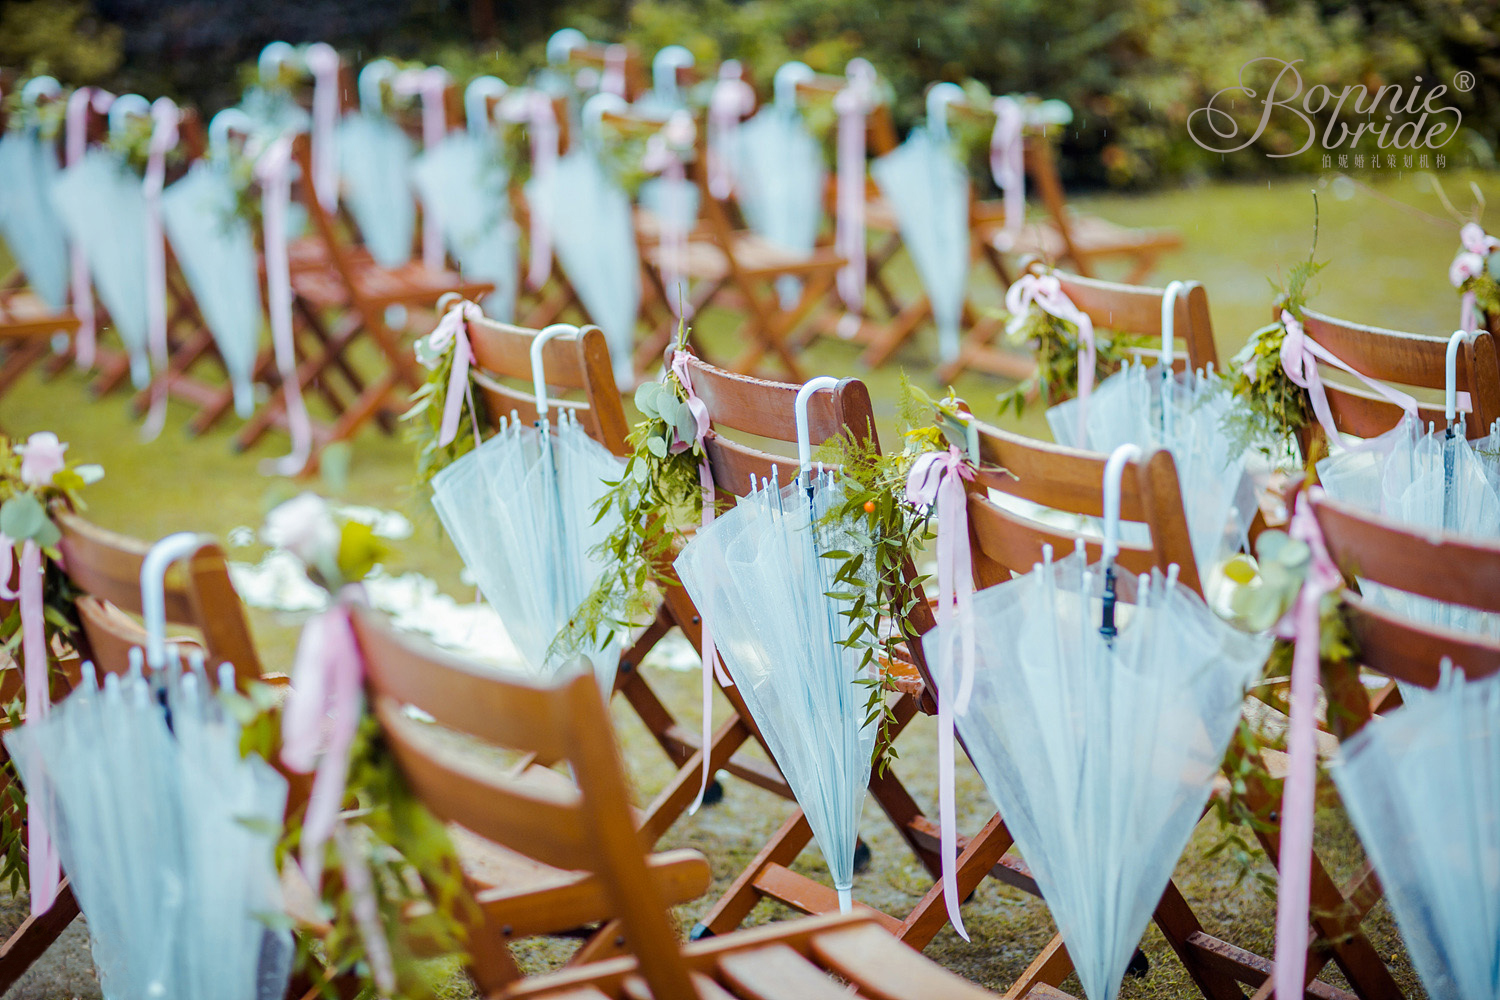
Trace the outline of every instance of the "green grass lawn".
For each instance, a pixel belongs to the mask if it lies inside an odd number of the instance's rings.
[[[1361,322],[1445,336],[1456,326],[1460,307],[1446,273],[1457,246],[1457,222],[1433,222],[1418,213],[1446,216],[1435,194],[1413,174],[1380,177],[1379,197],[1350,183],[1310,178],[1231,186],[1216,185],[1131,197],[1104,195],[1077,200],[1077,207],[1129,225],[1171,225],[1183,232],[1185,248],[1163,260],[1154,278],[1198,279],[1208,290],[1220,355],[1226,358],[1270,317],[1272,279],[1309,252],[1315,189],[1322,209],[1318,257],[1330,262],[1314,287],[1312,302],[1318,309]],[[71,444],[70,458],[104,464],[107,478],[88,492],[89,516],[111,528],[149,540],[182,529],[225,535],[235,526],[258,526],[267,498],[289,487],[258,472],[258,460],[284,452],[287,440],[277,435],[246,455],[230,451],[231,424],[195,440],[184,435],[187,409],[173,403],[165,433],[156,442],[143,443],[123,393],[94,400],[81,376],[70,372],[48,382],[32,373],[0,402],[0,426],[13,437],[50,429]],[[404,511],[417,526],[413,538],[397,544],[393,570],[420,570],[459,596],[458,558],[414,487],[412,451],[402,440],[368,432],[356,441],[346,499]],[[1044,906],[1013,891],[987,882],[966,909],[972,944],[945,930],[928,954],[989,986],[1004,987],[1024,968],[1051,930]],[[1177,872],[1185,893],[1223,937],[1263,953],[1269,948],[1273,907],[1248,882],[1237,886],[1223,864],[1202,856],[1218,835],[1212,820],[1203,823]],[[725,803],[677,824],[664,846],[696,846],[712,858],[719,891],[786,814],[787,805],[753,789],[731,783]],[[932,334],[928,329],[881,371],[859,372],[853,347],[825,340],[809,348],[806,368],[813,374],[861,375],[869,381],[883,435],[893,433],[898,372],[930,384]],[[875,848],[875,864],[856,886],[856,897],[896,913],[909,909],[927,885],[890,828],[872,807],[866,812],[865,835]],[[8,996],[98,995],[76,934]],[[1154,929],[1145,940],[1155,968],[1145,979],[1127,981],[1123,997],[1187,997],[1194,990]],[[924,721],[903,738],[899,769],[925,807],[934,805],[934,726]],[[669,772],[641,725],[620,711],[621,734],[643,798],[666,780]],[[297,624],[256,610],[252,619],[269,665],[287,664]],[[964,764],[960,778],[960,826],[971,832],[986,820],[991,808],[975,773]],[[1329,808],[1320,832],[1347,877],[1359,856],[1346,824]],[[970,374],[955,385],[979,417],[991,419],[1003,381]],[[696,676],[666,673],[653,678],[687,724],[693,725]],[[698,322],[709,352],[729,356],[732,317],[711,311]],[[1446,176],[1445,188],[1467,205],[1471,179],[1491,198],[1500,198],[1500,175]],[[1368,923],[1381,949],[1399,955],[1401,946],[1383,905]],[[996,306],[1003,291],[986,276],[976,279],[975,299]],[[1046,436],[1039,407],[1006,424]],[[817,877],[823,874],[821,857],[809,850],[798,865]],[[707,901],[683,909],[687,921],[706,909]],[[897,260],[903,285],[913,281],[908,263]],[[531,956],[538,964],[556,955],[544,947]],[[231,557],[252,558],[259,549],[231,550]],[[775,916],[763,907],[756,920]]]

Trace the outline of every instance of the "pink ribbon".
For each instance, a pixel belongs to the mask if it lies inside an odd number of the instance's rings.
[[[736,60],[728,60],[721,67],[718,79],[711,94],[708,115],[708,144],[707,155],[708,183],[711,196],[720,200],[728,199],[733,193],[733,165],[732,161],[734,137],[742,119],[754,112],[756,98],[753,88],[741,78],[741,66]]]
[[[24,669],[25,711],[27,720],[40,722],[50,714],[50,689],[43,589],[44,571],[40,549],[34,540],[29,539],[22,543],[19,565],[19,587],[13,591],[9,586],[14,541],[0,533],[0,573],[0,597],[19,601]],[[50,831],[47,810],[50,787],[44,782],[34,782],[27,790],[29,805],[27,812],[28,863],[31,916],[39,916],[51,909],[57,897],[61,879],[60,857]]]
[[[522,118],[528,126],[532,176],[539,181],[551,175],[555,167],[559,153],[559,141],[556,114],[550,98],[540,91],[529,91],[522,106]],[[530,255],[527,285],[534,290],[540,290],[548,281],[552,270],[552,241],[545,213],[531,205],[530,218]]]
[[[697,132],[690,113],[678,110],[672,113],[663,129],[648,139],[642,166],[647,172],[662,174],[665,195],[660,224],[662,275],[669,307],[674,316],[691,319],[691,307],[686,301],[687,282],[684,276],[684,268],[689,227],[684,156],[677,150],[692,147]]]
[[[300,851],[300,865],[310,885],[317,889],[322,875],[324,853],[323,848],[332,833],[343,804],[350,752],[361,714],[362,661],[351,626],[347,599],[342,595],[334,605],[306,622],[299,640],[292,671],[291,689],[283,714],[281,762],[290,770],[301,775],[316,772],[305,816]]]
[[[424,350],[418,352],[419,362],[439,358],[451,348],[454,353],[451,371],[446,389],[443,413],[438,438],[438,445],[446,446],[455,439],[465,399],[473,413],[472,387],[467,374],[474,359],[467,333],[467,322],[483,318],[482,310],[474,303],[464,299],[449,309],[426,339]]]
[[[1417,415],[1417,404],[1413,397],[1358,372],[1307,335],[1302,325],[1290,312],[1283,310],[1281,320],[1286,329],[1280,352],[1281,365],[1287,376],[1293,383],[1307,390],[1316,416],[1331,445],[1337,443],[1351,452],[1386,446],[1378,437],[1351,444],[1339,432],[1334,422],[1318,366],[1321,361],[1352,375],[1413,417]]]
[[[291,453],[275,461],[271,467],[280,475],[297,475],[304,468],[311,453],[312,430],[300,384],[293,328],[291,284],[286,225],[290,196],[291,136],[282,136],[273,141],[256,162],[255,171],[262,187],[263,232],[269,310],[275,359],[282,381],[282,389],[292,447]]]
[[[447,133],[446,92],[450,77],[446,70],[440,66],[432,66],[425,69],[402,74],[397,81],[397,89],[405,93],[417,93],[421,96],[423,145],[424,150],[432,151],[443,141]],[[422,241],[424,269],[439,271],[444,270],[446,254],[443,247],[441,222],[437,213],[423,205],[423,220]]]
[[[71,298],[73,311],[80,323],[75,342],[75,363],[81,370],[93,369],[96,353],[96,314],[86,251],[82,241],[70,241]],[[100,113],[106,111],[113,98],[111,94],[93,87],[80,87],[71,94],[66,105],[65,144],[66,166],[72,167],[81,161],[86,151],[88,115],[90,108]]]
[[[335,48],[319,41],[307,47],[304,60],[314,79],[312,118],[312,182],[318,201],[325,211],[332,212],[338,207],[339,175],[335,134],[340,108],[340,60]]]
[[[1010,97],[998,97],[993,102],[996,123],[991,137],[990,152],[990,165],[993,178],[1003,197],[1005,218],[1003,230],[994,241],[997,248],[1008,251],[1015,246],[1024,226],[1025,202],[1025,183],[1023,134],[1024,114],[1018,101]]]
[[[936,617],[943,639],[939,653],[937,698],[939,729],[939,796],[940,848],[945,905],[949,918],[958,934],[966,940],[970,939],[961,917],[956,872],[957,862],[954,757],[955,717],[966,710],[974,683],[975,641],[972,605],[973,586],[965,482],[974,479],[975,471],[962,451],[951,445],[947,452],[929,452],[915,459],[906,484],[906,501],[914,506],[935,507],[938,521],[937,556],[939,590]],[[957,672],[953,670],[951,630],[956,617],[962,651]]]
[[[702,743],[703,765],[700,788],[688,814],[695,814],[701,804],[711,777],[710,752],[712,744],[712,707],[713,681],[716,676],[722,686],[729,687],[733,683],[718,661],[706,608],[699,609],[701,622],[702,702]],[[670,370],[685,390],[687,403],[695,421],[694,438],[690,441],[675,439],[669,449],[673,453],[680,453],[696,445],[701,449],[712,424],[706,404],[696,394],[692,386],[686,352],[678,351],[673,355]],[[703,495],[701,525],[706,528],[715,518],[716,490],[706,452],[699,462],[699,477]]]
[[[1282,1000],[1299,1000],[1304,994],[1309,926],[1310,877],[1315,803],[1316,757],[1315,713],[1320,657],[1320,611],[1323,595],[1336,591],[1342,585],[1342,577],[1327,551],[1307,491],[1298,495],[1289,529],[1290,536],[1307,544],[1311,551],[1307,574],[1294,605],[1277,625],[1277,635],[1295,640],[1291,679],[1288,750],[1289,768],[1283,790],[1275,953],[1276,996]],[[1321,490],[1312,486],[1313,496],[1321,496]]]
[[[834,108],[838,115],[836,180],[835,247],[846,262],[836,277],[837,289],[846,309],[837,329],[842,336],[853,336],[858,330],[863,313],[866,286],[865,230],[866,172],[866,116],[875,103],[876,72],[867,60],[857,57],[846,66],[847,85],[834,97]]]
[[[1033,303],[1044,312],[1076,326],[1080,342],[1078,368],[1078,436],[1081,441],[1085,436],[1088,403],[1095,377],[1096,351],[1093,323],[1089,316],[1080,310],[1062,290],[1060,280],[1052,273],[1041,274],[1025,273],[1006,291],[1005,304],[1007,312],[1014,317],[1021,317]]]
[[[1479,225],[1471,222],[1463,226],[1460,231],[1461,249],[1450,266],[1449,279],[1454,288],[1460,288],[1466,281],[1483,273],[1487,265],[1487,258],[1490,253],[1500,247],[1500,239],[1487,235]],[[1475,294],[1473,289],[1463,292],[1461,299],[1461,328],[1467,333],[1475,332],[1478,320]]]
[[[600,92],[614,94],[622,99],[627,99],[627,79],[626,72],[628,61],[628,48],[622,44],[613,44],[606,48],[603,71],[600,81]]]
[[[143,184],[146,207],[146,298],[149,344],[153,363],[157,370],[150,409],[142,434],[145,440],[155,440],[165,423],[168,382],[168,333],[165,244],[161,216],[161,197],[164,190],[167,152],[177,145],[180,111],[169,98],[161,97],[150,106],[153,123]]]

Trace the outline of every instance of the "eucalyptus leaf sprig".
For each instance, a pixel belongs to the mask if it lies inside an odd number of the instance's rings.
[[[1315,260],[1318,231],[1318,207],[1314,194],[1314,225],[1312,246],[1306,259],[1291,268],[1282,287],[1271,281],[1275,294],[1276,320],[1254,332],[1240,352],[1233,357],[1224,376],[1237,403],[1225,413],[1223,428],[1235,451],[1244,451],[1254,446],[1273,460],[1296,454],[1297,433],[1314,418],[1308,391],[1290,380],[1281,363],[1281,349],[1287,330],[1279,315],[1284,311],[1301,321],[1308,296],[1308,285],[1327,264]],[[1310,466],[1314,456],[1304,456]]]
[[[1012,411],[1020,417],[1031,399],[1038,396],[1048,406],[1071,397],[1078,392],[1080,343],[1077,326],[1033,305],[1022,316],[1010,316],[1006,328],[1006,340],[1017,347],[1031,347],[1038,367],[1035,373],[998,397],[1000,416]],[[1104,331],[1096,328],[1094,332],[1095,356],[1095,385],[1112,374],[1133,357],[1136,351],[1152,346],[1150,337]]]

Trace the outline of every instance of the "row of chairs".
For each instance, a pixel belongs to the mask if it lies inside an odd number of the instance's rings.
[[[982,456],[1012,475],[980,478],[970,495],[977,586],[992,584],[1034,564],[1044,543],[1067,548],[1074,536],[1018,516],[992,499],[992,490],[1079,514],[1099,516],[1102,457],[1035,442],[991,428],[981,428]],[[1493,596],[1493,554],[1486,546],[1447,540],[1433,542],[1326,502],[1317,507],[1336,559],[1365,578],[1465,604]],[[765,476],[782,457],[733,440],[736,433],[765,441],[791,441],[793,386],[747,379],[690,358],[693,383],[714,421],[708,452],[717,487],[730,495],[741,491],[749,473]],[[1337,962],[1358,996],[1399,996],[1389,971],[1358,925],[1379,896],[1368,870],[1342,888],[1316,863],[1309,969]],[[760,898],[775,898],[813,915],[835,910],[834,894],[788,867],[810,838],[805,819],[795,812],[704,918],[701,936],[724,935],[727,955],[741,938],[730,934]],[[1171,457],[1161,451],[1144,457],[1125,478],[1123,517],[1149,525],[1150,544],[1123,547],[1119,564],[1133,572],[1178,564],[1186,584],[1199,590]],[[583,396],[571,404],[584,427],[617,454],[624,451],[624,418],[601,333],[590,329],[545,345],[548,379]],[[1208,934],[1181,893],[1170,886],[1157,913],[1158,925],[1205,996],[1240,996],[1238,982],[1262,988],[1270,968],[1267,960]],[[705,748],[667,712],[639,670],[621,669],[618,688],[680,771],[633,825],[641,841],[654,844],[684,810],[694,791]],[[1307,328],[1360,370],[1432,389],[1442,383],[1442,340],[1359,327],[1310,313]],[[872,793],[933,879],[932,888],[904,919],[861,910],[861,917],[917,947],[925,946],[946,920],[942,892],[936,877],[937,829],[889,770],[872,780]],[[210,550],[194,561],[190,584],[168,602],[169,616],[179,624],[199,625],[212,656],[256,674],[253,646],[226,577]],[[93,531],[72,515],[63,515],[67,564],[81,590],[134,613],[141,549]],[[528,392],[505,387],[528,378],[530,330],[477,321],[469,333],[492,413],[533,414]],[[1431,637],[1358,602],[1356,627],[1370,668],[1417,683],[1435,682]],[[790,797],[776,771],[737,752],[758,737],[753,720],[730,688],[725,691],[735,712],[716,731],[708,751],[712,768]],[[966,896],[988,873],[1035,892],[1023,862],[1011,854],[1002,816],[960,844],[959,891]],[[1098,320],[1121,329],[1124,316],[1139,316],[1144,334],[1159,334],[1161,292],[1069,278],[1068,293]],[[810,420],[815,441],[841,433],[874,434],[872,408],[862,383],[846,379],[836,390],[815,395]],[[1468,386],[1476,419],[1495,411],[1494,344],[1482,333],[1466,352],[1459,380]],[[908,663],[890,665],[901,689],[895,709],[898,728],[932,705],[930,679],[917,647]],[[697,643],[698,618],[681,590],[669,589],[658,619],[623,658],[630,667],[674,624]],[[85,601],[80,608],[94,657],[107,662],[130,643],[128,622]],[[1051,942],[1011,992],[1046,996],[1070,970],[1061,940]],[[701,872],[681,856],[653,861],[658,897],[689,899],[703,891]],[[1371,433],[1384,429],[1368,393],[1329,386],[1339,426]],[[1178,330],[1186,334],[1187,354],[1212,348],[1194,317],[1193,301],[1206,306],[1200,290],[1178,299]],[[1445,640],[1474,678],[1494,669],[1496,649],[1449,636]],[[557,924],[518,922],[497,897],[485,933],[511,928],[502,940],[560,929]],[[1464,553],[1463,586],[1438,582],[1432,555]],[[444,697],[422,707],[468,731],[477,725]],[[579,957],[602,958],[620,947],[611,935],[596,935]],[[17,957],[56,925],[41,919],[24,931]],[[1389,688],[1355,711],[1354,719],[1395,703]],[[497,959],[498,970],[474,969],[481,981],[502,982],[513,970]],[[450,801],[438,814],[457,819],[475,806]],[[920,604],[912,623],[920,633],[930,626],[930,612]],[[517,738],[487,727],[476,734],[505,744]],[[1315,981],[1308,995],[1343,995]],[[1269,856],[1277,857],[1274,832],[1263,837]],[[551,781],[537,772],[516,780]],[[594,889],[609,894],[608,876]],[[626,935],[639,956],[639,937]],[[416,695],[403,687],[396,700]]]

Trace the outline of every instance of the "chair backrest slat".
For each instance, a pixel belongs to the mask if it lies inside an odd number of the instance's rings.
[[[1064,292],[1099,328],[1160,339],[1162,330],[1161,312],[1165,289],[1117,283],[1056,271]],[[1186,344],[1186,367],[1196,371],[1218,363],[1206,291],[1198,281],[1185,281],[1174,302],[1173,328],[1175,339]],[[1180,355],[1175,365],[1180,371],[1184,366]]]

